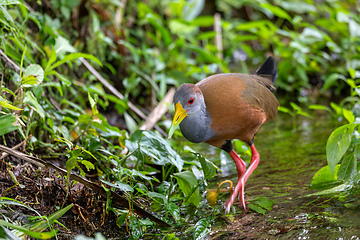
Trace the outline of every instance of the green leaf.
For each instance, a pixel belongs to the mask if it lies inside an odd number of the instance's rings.
[[[121,181],[115,181],[117,182],[113,183],[103,180],[100,181],[108,185],[116,188],[119,189],[124,192],[133,192],[134,190],[131,186],[125,183],[119,182]]]
[[[1,136],[10,132],[16,130],[20,127],[17,123],[17,120],[15,116],[8,114],[10,115],[6,115],[0,116],[0,136]]]
[[[1,96],[0,99],[0,105],[3,107],[14,110],[24,110],[19,108],[18,108],[10,104],[4,100],[2,100]]]
[[[328,139],[326,149],[327,159],[330,170],[333,175],[335,167],[337,165],[342,157],[349,147],[351,142],[352,135],[354,130],[354,128],[358,126],[358,124],[348,124],[338,128],[334,131],[332,133]]]
[[[210,223],[209,222],[207,219],[201,219],[195,224],[193,232],[194,231],[193,235],[195,240],[201,240],[206,238],[210,232],[211,230],[209,228]]]
[[[167,202],[167,197],[165,195],[155,192],[149,192],[148,191],[147,196],[153,199],[161,199],[162,201],[162,203],[166,204]]]
[[[266,214],[266,210],[258,205],[257,204],[249,203],[248,206],[249,208],[256,212],[264,215]]]
[[[185,195],[188,199],[186,203],[191,203],[196,206],[198,205],[199,201],[199,188],[197,187],[198,183],[198,182],[193,172],[189,171],[186,171],[174,174],[175,178],[176,178],[180,188]],[[189,198],[190,193],[193,192],[191,196]],[[191,191],[195,188],[196,187],[195,191]]]
[[[265,2],[267,3],[261,3],[260,6],[270,11],[276,16],[280,18],[282,18],[286,19],[290,22],[292,22],[292,19],[288,13],[279,7],[278,6],[270,5],[272,4]]]
[[[347,80],[344,76],[338,73],[334,73],[330,74],[330,75],[326,77],[324,82],[325,82],[322,88],[324,90],[326,90],[331,87],[335,85],[338,79],[341,79],[345,81]]]
[[[345,157],[344,158],[339,169],[338,174],[338,180],[341,181],[349,181],[351,182],[357,175],[357,159],[355,158],[353,153],[351,153]]]
[[[256,199],[252,200],[252,203],[256,204],[265,209],[268,211],[270,211],[271,210],[273,205],[274,205],[275,201],[270,199],[266,197],[257,197]]]
[[[206,0],[188,0],[182,10],[182,18],[187,21],[192,21],[200,14],[204,7],[205,1]]]
[[[333,184],[337,182],[337,174],[340,167],[340,165],[338,165],[335,167],[334,174],[332,174],[328,164],[317,171],[314,175],[310,186],[312,187],[310,188],[319,189],[328,186],[333,186]]]
[[[0,2],[0,6],[10,5],[17,4],[22,4],[20,1],[16,0],[1,0]]]
[[[329,112],[331,112],[331,109],[329,107],[322,105],[312,104],[311,106],[310,104],[308,108],[314,110],[325,110]]]
[[[278,109],[278,111],[286,113],[290,113],[289,114],[293,112],[289,109],[285,107],[281,106],[279,106]]]
[[[44,71],[42,67],[40,65],[36,64],[30,64],[26,69],[24,73],[24,76],[22,80],[22,84],[25,85],[35,85],[39,84],[43,81],[44,77]],[[34,79],[35,77],[35,81],[34,83]]]
[[[67,62],[75,60],[81,57],[84,58],[91,60],[92,60],[97,63],[101,66],[102,66],[102,63],[94,56],[90,54],[82,53],[72,53],[67,55],[61,60],[56,62],[48,68],[48,71],[50,71],[55,68]]]
[[[355,117],[353,113],[351,113],[353,112],[344,108],[343,109],[343,116],[347,119],[350,124],[354,122],[355,121]]]
[[[57,55],[61,54],[65,54],[65,53],[69,52],[73,53],[77,51],[69,42],[69,40],[59,35],[58,35],[56,39],[55,40],[55,44],[54,48],[56,52]]]
[[[53,230],[49,232],[41,232],[31,231],[24,227],[13,224],[0,219],[0,226],[2,226],[15,229],[34,238],[41,239],[48,239],[54,237],[56,232]]]
[[[199,154],[197,154],[197,156],[199,160],[202,167],[202,169],[204,173],[205,178],[208,179],[212,178],[216,175],[216,171],[217,167],[210,161],[206,159]]]
[[[44,219],[41,220],[33,226],[31,228],[32,231],[43,231],[53,224],[56,220],[63,216],[65,213],[73,207],[73,204],[70,204],[64,208],[59,210],[47,217],[46,221],[42,220]]]
[[[161,165],[171,164],[177,167],[178,171],[181,171],[183,166],[184,162],[181,158],[171,147],[168,142],[159,136],[154,133],[150,131],[146,131],[138,130],[131,135],[130,140],[126,140],[125,144],[130,152],[135,151],[139,148],[140,153],[146,156],[151,157],[154,164]],[[136,156],[136,154],[133,155]]]
[[[40,105],[35,97],[31,91],[26,91],[24,95],[23,103],[28,103],[33,106],[35,111],[39,114],[42,119],[46,118],[45,117],[45,112],[41,105]]]
[[[175,221],[179,221],[181,219],[180,214],[180,209],[175,203],[171,202],[167,205],[167,208],[171,215],[174,217]]]

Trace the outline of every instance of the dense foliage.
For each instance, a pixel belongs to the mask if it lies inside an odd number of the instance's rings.
[[[176,0],[160,0],[144,1],[138,0],[74,1],[62,0],[38,1],[0,0],[1,49],[0,116],[0,135],[5,145],[11,139],[18,143],[28,138],[27,151],[39,156],[48,155],[52,158],[65,158],[67,172],[77,172],[83,176],[90,172],[98,173],[103,184],[123,192],[130,202],[144,198],[151,203],[152,209],[164,222],[186,229],[185,233],[200,239],[207,235],[215,214],[220,211],[221,206],[215,206],[213,214],[205,218],[190,213],[181,206],[188,205],[193,208],[209,207],[201,192],[207,186],[207,180],[216,175],[216,166],[187,146],[165,138],[160,134],[171,125],[167,116],[158,121],[159,132],[138,130],[144,119],[133,111],[136,104],[146,115],[163,99],[169,88],[187,82],[195,82],[217,72],[253,72],[268,54],[273,54],[278,62],[279,77],[275,83],[283,106],[279,110],[295,117],[299,115],[310,116],[312,110],[329,111],[339,126],[344,119],[350,123],[335,130],[328,140],[327,150],[329,166],[321,169],[314,177],[312,187],[323,190],[315,194],[338,194],[342,200],[350,193],[359,194],[357,183],[360,179],[357,163],[359,151],[358,117],[359,113],[360,19],[358,2],[354,0],[291,1],[237,0]],[[106,209],[116,214],[118,226],[129,226],[129,234],[134,240],[142,237],[154,226],[154,222],[139,218],[128,209],[120,209],[109,204]],[[44,228],[33,228],[31,232],[1,219],[0,233],[11,234],[5,227],[13,228],[38,238],[49,238],[56,232],[51,230],[47,236],[39,234]],[[83,64],[87,61],[104,78],[123,93],[122,97],[114,96],[95,73]],[[271,201],[260,199],[253,202],[253,210],[263,213],[271,208]],[[319,105],[331,99],[343,99],[327,106]],[[164,231],[159,236],[174,239],[174,235]],[[3,197],[0,201],[1,206],[13,204]],[[60,210],[49,225],[67,211]],[[215,31],[213,25],[221,25],[221,31]],[[189,228],[189,215],[193,220]],[[351,201],[347,206],[355,207]],[[31,222],[33,227],[39,222]]]

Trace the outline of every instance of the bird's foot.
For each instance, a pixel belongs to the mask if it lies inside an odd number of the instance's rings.
[[[231,213],[230,212],[230,210],[233,203],[233,200],[232,202],[230,197],[225,203],[224,206],[225,210],[225,214]]]

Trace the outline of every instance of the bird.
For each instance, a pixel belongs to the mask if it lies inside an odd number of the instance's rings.
[[[194,143],[206,142],[227,152],[233,160],[237,169],[238,181],[230,197],[224,204],[225,214],[229,213],[234,202],[237,196],[239,197],[240,206],[246,213],[247,209],[245,198],[245,184],[249,177],[259,164],[260,156],[254,144],[254,137],[262,124],[270,120],[274,119],[277,114],[279,103],[277,99],[273,93],[276,89],[274,83],[277,78],[276,60],[269,55],[263,63],[254,74],[236,73],[221,73],[210,76],[202,80],[195,84],[185,83],[180,86],[176,91],[174,96],[175,112],[169,131],[168,138],[170,139],[179,125],[180,131],[187,140]],[[238,139],[249,145],[252,153],[250,163],[247,169],[245,163],[234,150],[232,142],[233,139]]]

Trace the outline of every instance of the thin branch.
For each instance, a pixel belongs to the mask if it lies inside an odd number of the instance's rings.
[[[172,103],[174,94],[175,94],[175,88],[172,87],[167,93],[161,101],[153,110],[145,122],[140,128],[140,130],[151,130],[154,126],[167,111],[168,110],[168,106]]]

